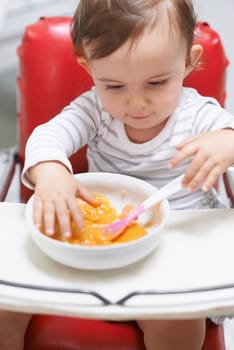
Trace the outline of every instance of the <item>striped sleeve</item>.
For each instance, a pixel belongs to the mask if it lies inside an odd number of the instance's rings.
[[[195,135],[210,131],[221,130],[219,129],[229,128],[234,129],[234,116],[226,110],[220,106],[218,102],[213,99],[200,96],[198,98],[197,110],[197,113],[194,113],[193,127],[193,131]]]
[[[94,139],[98,131],[99,126],[101,123],[101,107],[99,106],[95,90],[92,90],[80,96],[69,105],[63,109],[61,113],[56,116],[46,123],[35,128],[26,145],[25,158],[25,165],[22,174],[22,180],[24,184],[31,187],[27,179],[26,174],[29,168],[43,161],[58,161],[62,163],[72,172],[72,168],[68,158],[79,149],[93,139]]]

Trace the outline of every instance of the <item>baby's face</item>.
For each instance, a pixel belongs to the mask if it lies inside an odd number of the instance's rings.
[[[168,119],[178,105],[180,99],[182,86],[186,71],[186,46],[178,33],[171,32],[162,20],[162,24],[158,24],[153,30],[147,30],[137,42],[130,48],[128,42],[109,56],[99,59],[93,60],[90,64],[90,70],[104,108],[108,112],[115,118],[123,122],[129,137],[133,142],[140,143],[151,139],[157,135],[165,125]]]

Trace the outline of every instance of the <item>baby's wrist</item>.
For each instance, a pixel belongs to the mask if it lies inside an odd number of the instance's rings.
[[[43,175],[45,178],[50,174],[51,174],[56,171],[64,169],[64,170],[68,171],[68,170],[65,165],[60,162],[56,161],[43,161],[45,162],[40,162],[30,168],[29,169],[27,175],[29,181],[35,185],[37,183],[38,179],[42,177]]]

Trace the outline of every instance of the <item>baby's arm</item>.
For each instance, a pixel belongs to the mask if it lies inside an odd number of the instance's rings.
[[[84,188],[71,174],[72,168],[69,157],[79,149],[93,140],[97,133],[102,121],[101,114],[101,108],[97,103],[96,90],[90,90],[79,97],[69,105],[59,114],[46,123],[36,127],[26,143],[25,163],[22,175],[22,181],[27,186],[35,189],[34,221],[37,226],[41,226],[43,221],[47,234],[53,234],[55,223],[55,217],[58,220],[61,232],[66,235],[70,235],[70,227],[69,212],[77,225],[81,227],[83,222],[81,214],[75,198],[77,195],[90,203],[94,201],[93,197]]]
[[[37,227],[40,228],[43,222],[45,227],[45,231],[48,235],[52,235],[54,233],[55,223],[55,218],[57,218],[62,235],[70,236],[71,232],[69,212],[79,228],[82,228],[83,224],[83,219],[75,196],[77,196],[92,204],[95,202],[93,197],[72,175],[62,163],[53,161],[39,163],[29,169],[27,176],[31,182],[35,185],[34,212],[34,222]]]
[[[196,190],[200,185],[205,192],[212,188],[219,176],[223,174],[230,165],[234,163],[234,129],[223,129],[221,130],[208,132],[195,136],[187,138],[177,146],[177,152],[176,154],[169,164],[169,168],[175,168],[180,163],[189,158],[192,158],[191,162],[187,169],[183,182],[183,185],[192,191]]]

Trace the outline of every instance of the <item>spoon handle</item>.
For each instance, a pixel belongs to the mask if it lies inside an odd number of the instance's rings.
[[[182,187],[181,183],[184,176],[184,174],[176,178],[166,185],[164,186],[158,191],[153,194],[147,199],[137,207],[126,217],[120,220],[118,220],[110,224],[106,225],[106,226],[103,230],[104,232],[108,234],[110,239],[114,239],[115,238],[123,232],[123,231],[130,222],[138,218],[139,215],[145,210],[162,201],[163,199],[168,197],[181,189]]]
[[[142,203],[144,207],[144,209],[147,209],[160,202],[165,198],[166,198],[172,195],[182,189],[182,182],[184,175],[184,174],[177,177],[173,180],[164,186],[158,191],[155,193],[154,193]]]

